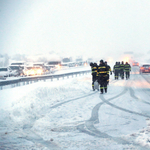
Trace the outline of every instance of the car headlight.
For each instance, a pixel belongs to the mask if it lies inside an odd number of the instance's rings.
[[[37,70],[37,73],[40,74],[42,73],[42,70],[38,69],[40,70]]]
[[[36,71],[32,70],[31,69],[30,74],[34,75],[36,73],[34,72]]]

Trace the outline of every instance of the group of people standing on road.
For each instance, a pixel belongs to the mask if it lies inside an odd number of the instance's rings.
[[[129,79],[130,75],[131,68],[130,64],[127,63],[127,62],[124,64],[123,60],[120,65],[120,62],[116,62],[116,63],[113,68],[113,71],[112,71],[110,66],[107,63],[107,61],[100,60],[100,64],[98,66],[97,63],[92,63],[91,61],[90,66],[91,66],[92,82],[92,88],[94,92],[95,90],[94,83],[97,82],[100,86],[100,91],[102,95],[104,92],[107,93],[107,86],[109,83],[109,75],[112,75],[112,72],[114,72],[115,80],[119,79],[120,76],[122,80],[123,78],[124,80],[124,73],[126,73],[126,79]]]
[[[115,76],[115,80],[118,80],[120,76],[121,79],[124,79],[124,73],[127,80],[128,79],[130,78],[130,74],[131,68],[130,63],[129,65],[127,61],[124,65],[124,62],[122,61],[120,65],[120,62],[116,62],[116,63],[113,68],[113,71]]]
[[[92,86],[93,90],[95,90],[94,86],[94,82],[97,81],[100,85],[100,91],[102,95],[104,92],[107,93],[107,86],[109,83],[109,73],[110,71],[112,75],[111,67],[108,65],[107,66],[107,62],[105,62],[102,60],[100,60],[100,64],[98,66],[97,63],[92,63],[92,62],[90,63],[92,74],[91,72],[92,76]]]

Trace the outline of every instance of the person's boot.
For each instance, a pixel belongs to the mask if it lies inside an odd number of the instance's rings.
[[[101,93],[99,94],[103,94],[103,89],[101,89]]]
[[[92,86],[93,91],[95,91],[94,86]]]
[[[105,88],[105,93],[107,93],[107,88]]]

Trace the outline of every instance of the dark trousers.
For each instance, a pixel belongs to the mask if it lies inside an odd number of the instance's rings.
[[[104,92],[104,89],[106,93],[107,91],[107,82],[108,84],[107,80],[103,80],[101,78],[99,81],[101,94],[102,93]]]
[[[120,70],[120,73],[121,79],[124,79],[124,71],[122,70]]]
[[[126,79],[129,79],[130,77],[130,72],[128,70],[126,73]]]
[[[113,73],[115,73],[115,80],[118,79],[119,73],[119,71],[117,70]]]
[[[97,79],[96,75],[92,75],[92,88],[94,91],[94,83],[96,80]]]
[[[108,73],[107,85],[109,85],[109,75]]]

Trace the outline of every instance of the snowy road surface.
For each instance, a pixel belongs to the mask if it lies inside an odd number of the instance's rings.
[[[78,149],[83,150],[143,150],[150,149],[150,75],[142,75],[138,74],[138,68],[134,67],[131,76],[129,80],[114,80],[114,75],[110,76],[110,83],[108,87],[108,93],[102,95],[97,91],[91,91],[91,74],[52,82],[40,82],[29,85],[2,90],[0,92],[0,150],[76,150]]]

